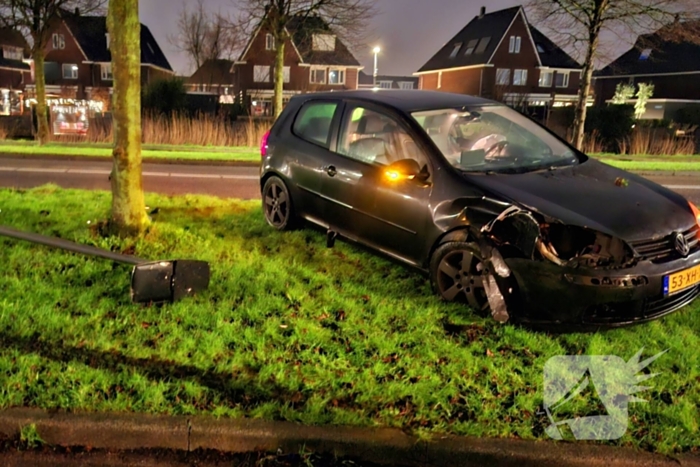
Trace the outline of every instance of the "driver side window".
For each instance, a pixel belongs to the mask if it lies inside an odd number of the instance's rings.
[[[412,159],[418,162],[421,168],[427,169],[427,158],[411,136],[391,117],[382,113],[358,106],[348,108],[339,140],[338,152],[348,157],[368,163],[380,165],[389,165],[402,159]]]

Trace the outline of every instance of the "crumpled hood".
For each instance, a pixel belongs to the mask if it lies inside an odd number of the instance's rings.
[[[583,163],[572,167],[514,175],[485,175],[463,174],[468,180],[483,189],[526,208],[557,219],[567,224],[591,228],[627,241],[645,240],[663,236],[675,231],[682,231],[692,227],[695,221],[686,199],[678,194],[644,178],[590,159]],[[626,180],[628,186],[618,186],[615,181],[619,178]]]

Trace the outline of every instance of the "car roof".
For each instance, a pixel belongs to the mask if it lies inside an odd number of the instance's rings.
[[[320,92],[295,96],[295,99],[311,100],[316,99],[350,99],[359,100],[381,104],[409,113],[417,111],[480,105],[493,105],[498,103],[493,101],[473,96],[435,91],[415,90],[401,90],[380,89],[376,90],[363,90]]]

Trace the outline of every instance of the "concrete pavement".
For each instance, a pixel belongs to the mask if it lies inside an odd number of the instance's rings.
[[[189,194],[206,194],[222,197],[254,199],[259,197],[258,168],[251,164],[223,165],[152,163],[144,163],[143,168],[144,187],[146,191],[155,192],[168,195]],[[53,183],[65,188],[110,190],[110,185],[108,178],[111,168],[111,162],[102,160],[86,160],[46,159],[42,157],[26,158],[0,156],[0,187],[30,188],[48,183]],[[700,204],[700,173],[685,173],[674,175],[661,172],[641,174],[652,180],[680,193],[696,204]]]

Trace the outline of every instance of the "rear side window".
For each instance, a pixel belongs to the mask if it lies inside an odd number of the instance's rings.
[[[301,138],[312,143],[328,148],[330,145],[331,127],[333,118],[339,103],[327,102],[311,102],[304,105],[298,114],[293,125],[293,132]]]

